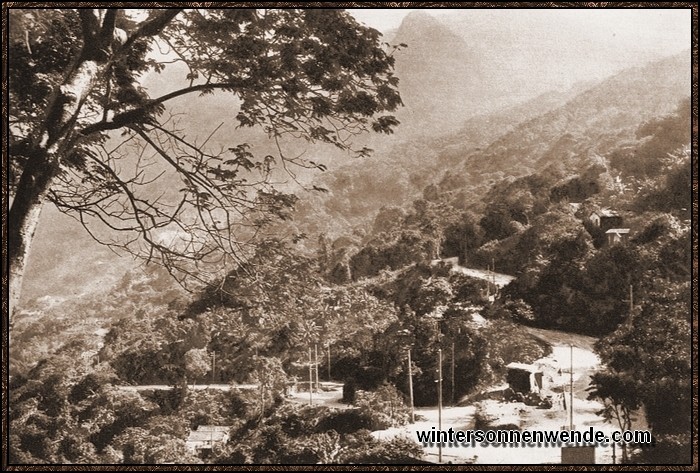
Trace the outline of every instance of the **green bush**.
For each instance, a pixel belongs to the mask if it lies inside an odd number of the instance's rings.
[[[370,431],[362,430],[353,435],[348,435],[344,440],[344,445],[336,460],[341,464],[416,464],[427,463],[422,460],[423,451],[421,446],[409,439],[402,437],[396,437],[387,441],[380,441],[371,436]]]
[[[341,434],[349,434],[364,429],[372,429],[372,416],[365,411],[361,411],[358,409],[346,409],[348,410],[332,411],[326,416],[320,419],[316,428],[318,432],[323,432],[333,430]]]
[[[375,392],[360,391],[356,392],[355,406],[358,407],[360,414],[367,416],[371,421],[371,430],[380,430],[407,424],[410,418],[410,408],[405,405],[402,395],[399,392],[393,385],[385,384]]]

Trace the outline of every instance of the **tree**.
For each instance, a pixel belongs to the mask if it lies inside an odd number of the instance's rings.
[[[184,285],[195,273],[204,280],[203,267],[215,268],[245,259],[259,231],[277,218],[286,218],[296,199],[275,189],[268,181],[274,169],[292,164],[322,169],[321,165],[284,153],[285,144],[294,139],[330,144],[342,150],[366,154],[368,149],[354,149],[350,138],[365,131],[389,133],[399,121],[387,114],[402,104],[393,72],[393,48],[382,48],[379,31],[362,26],[343,10],[255,9],[189,10],[171,9],[141,11],[113,9],[43,10],[7,10],[10,24],[9,139],[11,205],[8,224],[9,258],[3,274],[9,274],[11,314],[19,299],[24,271],[42,206],[48,201],[75,218],[99,241],[163,266]],[[175,98],[227,93],[239,107],[235,117],[239,127],[260,127],[275,145],[276,155],[255,156],[247,143],[231,144],[224,153],[207,150],[208,139],[189,138],[167,110]],[[146,74],[167,73],[184,64],[186,69],[185,83],[158,96],[141,85]]]
[[[191,429],[196,429],[201,425],[222,425],[233,426],[244,423],[252,417],[254,393],[232,388],[229,392],[213,389],[189,390],[183,400],[179,408],[171,415],[185,421],[187,433]],[[184,434],[179,438],[185,438]],[[247,406],[250,401],[250,407]]]
[[[480,225],[483,230],[485,240],[498,240],[506,238],[516,232],[512,223],[512,219],[509,211],[502,209],[492,210],[494,209],[488,211],[480,221]]]
[[[360,430],[346,439],[347,445],[340,451],[338,463],[343,464],[394,464],[399,465],[429,463],[422,460],[424,453],[422,447],[410,439],[400,436],[384,441],[375,439],[368,430]]]
[[[410,419],[410,409],[404,404],[404,399],[400,392],[391,384],[384,384],[378,390],[369,392],[363,391],[359,391],[356,396],[354,404],[359,410],[360,415],[364,415],[371,420],[371,426],[372,430],[382,430],[392,427],[396,427],[407,424]]]
[[[617,426],[621,431],[632,430],[633,412],[639,408],[641,402],[638,392],[637,380],[626,373],[617,373],[599,372],[591,376],[591,384],[589,388],[589,399],[599,399],[603,404],[603,409],[597,414],[602,416],[608,422],[617,421]],[[622,461],[626,462],[628,458],[627,446],[622,444]]]
[[[405,212],[402,208],[395,206],[382,206],[377,213],[373,223],[372,230],[372,235],[379,235],[382,233],[389,233],[393,231],[398,227],[400,227],[406,216]]]
[[[596,349],[606,367],[605,371],[594,376],[591,396],[603,400],[607,409],[613,410],[609,418],[619,418],[621,427],[629,427],[630,412],[643,405],[649,427],[666,457],[652,459],[652,463],[686,463],[690,461],[692,399],[691,394],[692,366],[691,362],[690,283],[675,284],[657,280],[653,282],[656,290],[651,292],[624,324],[597,344]]]
[[[194,386],[196,380],[200,378],[210,371],[211,367],[211,357],[206,349],[190,349],[184,354],[185,368],[185,373],[191,377],[193,386]]]
[[[251,365],[255,367],[251,379],[252,382],[258,385],[258,394],[260,402],[260,419],[264,418],[268,397],[272,402],[276,397],[280,397],[286,391],[287,375],[283,369],[279,359],[272,357],[267,357],[255,356],[251,361]]]
[[[189,463],[198,463],[198,459],[193,455],[187,452],[184,439],[175,436],[169,433],[149,431],[141,427],[131,427],[126,429],[114,439],[114,446],[122,452],[124,464],[155,464],[188,462]]]
[[[476,221],[476,217],[471,212],[464,212],[458,221],[448,226],[445,230],[445,241],[443,245],[443,255],[447,257],[455,256],[459,257],[460,262],[465,263],[468,259],[471,253],[475,250],[482,244],[483,236],[483,231]]]

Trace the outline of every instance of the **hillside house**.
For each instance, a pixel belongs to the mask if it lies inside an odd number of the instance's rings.
[[[591,223],[596,227],[601,228],[605,232],[610,229],[621,227],[623,223],[623,217],[615,211],[608,209],[603,209],[592,212],[589,218]]]
[[[206,454],[210,453],[214,447],[222,447],[229,441],[229,427],[227,426],[199,425],[196,430],[191,431],[186,441],[186,447],[188,451],[198,454]]]
[[[629,228],[613,228],[606,231],[607,243],[609,245],[627,242],[629,238],[630,230]]]

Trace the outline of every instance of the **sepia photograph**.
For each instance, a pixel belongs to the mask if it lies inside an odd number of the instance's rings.
[[[62,6],[3,2],[3,374],[2,469],[15,471],[37,466],[186,466],[193,469],[261,468],[255,465],[407,465],[416,470],[447,465],[479,470],[494,466],[616,465],[621,469],[671,465],[697,469],[697,288],[697,61],[698,5],[691,1],[660,4],[559,3],[513,4],[391,2],[381,8],[337,3],[214,4],[102,4],[76,2]]]

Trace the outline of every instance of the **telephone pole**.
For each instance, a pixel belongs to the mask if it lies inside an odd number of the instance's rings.
[[[408,352],[408,370],[409,392],[410,399],[411,415],[411,423],[415,423],[414,407],[413,392],[412,370],[411,351],[409,347]]]
[[[319,386],[318,359],[318,355],[317,344],[314,344],[314,358],[315,362],[314,366],[315,376],[315,388],[318,393],[319,390]]]
[[[309,405],[313,405],[313,381],[312,358],[312,354],[311,347],[309,347],[308,355],[309,377]]]
[[[629,286],[629,297],[628,299],[624,299],[621,301],[625,302],[629,302],[629,313],[630,317],[633,313],[634,309],[634,301],[633,286],[631,283]]]
[[[438,348],[438,413],[438,430],[442,432],[442,350]],[[439,463],[442,463],[442,442],[438,442],[439,456]]]
[[[456,342],[452,341],[451,348],[451,405],[455,405],[455,343]]]
[[[215,383],[215,379],[216,359],[216,352],[214,351],[212,351],[212,376],[211,383],[213,384]]]
[[[327,367],[328,377],[328,381],[331,381],[331,358],[330,343],[328,343],[327,348]]]
[[[573,409],[574,411],[573,402],[573,345],[570,345],[570,420],[569,418],[570,424],[570,430],[573,430]]]
[[[490,297],[490,278],[491,280],[490,273],[490,265],[487,264],[486,280],[487,290],[487,301]]]
[[[632,314],[634,309],[633,296],[633,286],[634,285],[630,284],[629,289],[629,294],[630,310],[630,314]]]

